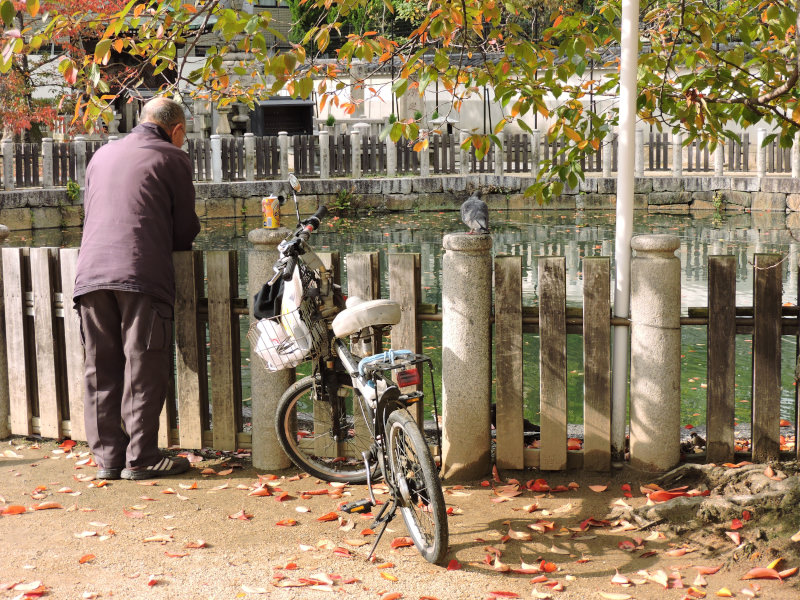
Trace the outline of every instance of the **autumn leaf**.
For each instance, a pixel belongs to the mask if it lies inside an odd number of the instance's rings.
[[[58,509],[62,509],[63,507],[62,505],[56,502],[44,502],[33,506],[33,510],[39,510]]]
[[[315,519],[320,522],[325,522],[334,521],[338,520],[339,516],[336,512],[330,512],[316,518],[318,519]]]
[[[233,469],[231,468],[230,469],[226,469],[218,472],[215,474],[219,476],[223,476],[230,475],[233,471]]]
[[[602,492],[606,490],[608,486],[606,485],[590,485],[589,488],[591,490],[598,493]]]
[[[6,516],[22,514],[28,511],[24,506],[18,505],[10,505],[5,507],[0,514]]]
[[[394,582],[398,581],[398,578],[394,575],[385,571],[380,571],[380,575],[383,579]]]
[[[297,521],[294,519],[288,518],[290,519],[285,519],[277,522],[276,525],[279,526],[293,526],[297,525]]]
[[[756,579],[779,579],[781,578],[779,574],[775,569],[769,568],[759,567],[750,569],[741,579],[743,580]]]
[[[737,546],[741,544],[741,538],[739,533],[738,532],[726,531],[726,534]]]
[[[252,516],[254,515],[246,513],[243,508],[242,510],[237,513],[233,515],[229,515],[228,519],[236,519],[241,520],[248,521],[254,517]]]
[[[188,549],[195,549],[206,548],[207,546],[206,542],[203,540],[198,540],[194,542],[188,542],[184,547]]]
[[[88,562],[90,562],[96,558],[97,557],[93,554],[86,554],[79,559],[79,564],[84,564]]]
[[[397,537],[391,542],[390,547],[393,549],[397,549],[397,548],[413,546],[413,540],[409,537]]]
[[[266,487],[260,487],[255,489],[248,493],[248,496],[264,497],[269,496],[273,496],[269,489],[265,486]]]
[[[175,558],[180,558],[188,556],[190,554],[187,552],[180,552],[174,553],[167,551],[165,551],[165,555],[168,557]]]
[[[455,559],[451,559],[449,563],[448,562],[447,570],[449,571],[456,570],[460,570],[462,567],[460,563]]]

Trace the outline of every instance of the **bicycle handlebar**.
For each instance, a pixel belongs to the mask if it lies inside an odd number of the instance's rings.
[[[326,216],[328,212],[326,206],[320,206],[312,216],[302,222],[291,236],[282,242],[279,248],[283,256],[274,264],[273,269],[274,274],[268,283],[273,284],[282,276],[284,280],[288,280],[292,277],[297,261],[297,256],[303,253],[302,247],[302,243],[307,242],[312,232],[317,230],[320,224],[322,218]]]

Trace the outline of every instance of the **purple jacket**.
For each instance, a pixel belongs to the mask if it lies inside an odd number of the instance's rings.
[[[172,251],[189,250],[200,229],[200,223],[195,211],[195,195],[190,161],[186,153],[172,144],[164,131],[154,123],[141,123],[122,139],[103,145],[93,156],[87,168],[84,204],[85,216],[73,299],[94,290],[105,289],[146,293],[172,305],[175,297],[175,282]]]

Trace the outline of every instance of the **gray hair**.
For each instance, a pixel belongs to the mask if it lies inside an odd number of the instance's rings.
[[[140,120],[143,122],[152,122],[165,127],[170,127],[180,123],[185,123],[185,114],[182,105],[166,97],[155,97],[150,100],[142,107]]]

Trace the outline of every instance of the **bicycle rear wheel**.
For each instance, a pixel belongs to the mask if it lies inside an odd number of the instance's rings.
[[[407,528],[416,547],[425,559],[433,563],[439,563],[446,555],[448,543],[448,528],[445,505],[440,481],[432,457],[416,422],[406,410],[396,410],[390,414],[386,425],[388,441],[389,462],[392,480],[399,493],[398,504]]]
[[[281,446],[296,465],[308,473],[326,481],[335,481],[349,483],[366,483],[367,473],[361,453],[372,446],[372,435],[361,411],[361,402],[354,396],[352,386],[338,386],[338,392],[331,397],[323,399],[317,396],[319,377],[309,376],[300,380],[290,387],[280,398],[275,419],[275,426]]]

